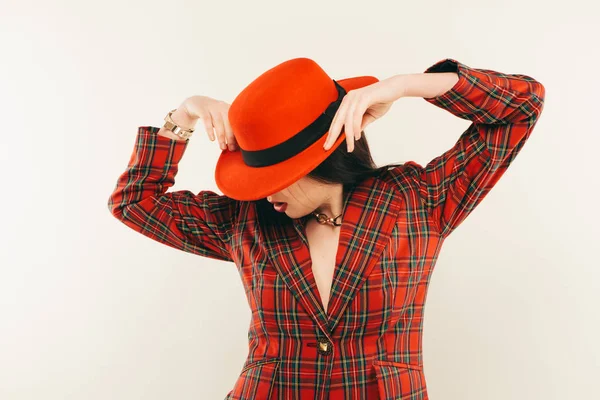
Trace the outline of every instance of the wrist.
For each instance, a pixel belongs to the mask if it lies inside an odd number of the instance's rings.
[[[185,101],[176,109],[171,113],[171,118],[172,122],[178,126],[183,129],[190,130],[194,128],[197,118],[190,116],[185,107]],[[180,136],[175,134],[171,130],[167,129],[164,126],[159,129],[158,135],[170,138],[179,141],[185,142],[190,139],[184,139]]]
[[[438,72],[434,73],[419,73],[402,75],[402,87],[404,97],[412,97],[433,98],[439,96],[455,86],[459,79],[458,74],[454,72]]]
[[[192,117],[187,111],[185,107],[185,103],[183,103],[170,115],[173,122],[179,126],[184,129],[193,129],[197,121],[197,118]]]
[[[408,75],[404,74],[399,74],[390,77],[381,82],[387,85],[388,89],[384,91],[384,102],[392,102],[406,96],[406,88],[407,82],[406,82]]]

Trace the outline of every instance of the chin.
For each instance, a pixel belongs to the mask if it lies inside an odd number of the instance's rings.
[[[298,213],[293,210],[294,209],[290,210],[289,204],[288,207],[285,211],[284,213],[290,218],[294,219],[302,217],[300,216],[302,215],[298,215]]]
[[[282,213],[288,216],[288,217],[292,219],[296,219],[304,217],[310,214],[312,210],[308,210],[304,207],[296,207],[290,206],[289,202],[288,205],[284,213]]]
[[[302,218],[310,214],[310,213],[303,212],[301,213],[295,212],[297,213],[291,212],[290,214],[289,210],[286,210],[285,214],[287,214],[289,218],[295,219]]]

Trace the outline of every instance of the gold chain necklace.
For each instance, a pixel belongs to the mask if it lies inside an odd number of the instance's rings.
[[[322,224],[331,224],[335,226],[340,226],[342,225],[341,220],[338,221],[339,218],[341,218],[342,214],[339,215],[333,218],[332,218],[325,214],[316,212],[312,212],[312,215],[314,215],[319,223]]]

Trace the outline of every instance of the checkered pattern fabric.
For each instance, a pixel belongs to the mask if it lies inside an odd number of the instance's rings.
[[[108,202],[111,213],[128,227],[158,242],[186,252],[233,263],[239,271],[251,310],[248,358],[226,399],[341,399],[422,400],[428,398],[422,358],[422,333],[425,301],[430,278],[444,239],[459,226],[503,175],[530,135],[543,109],[545,88],[530,76],[472,68],[452,59],[444,59],[428,68],[425,73],[454,71],[460,79],[449,91],[426,101],[472,123],[460,136],[454,146],[424,166],[412,161],[390,168],[380,176],[370,178],[355,187],[346,199],[330,299],[325,313],[312,271],[304,218],[290,220],[290,224],[272,225],[261,224],[255,202],[238,201],[206,190],[195,193],[187,190],[169,191],[188,142],[178,141],[157,135],[159,127],[141,126],[126,171],[120,176]]]

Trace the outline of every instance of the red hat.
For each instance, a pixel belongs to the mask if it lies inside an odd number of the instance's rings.
[[[233,101],[228,111],[228,118],[239,149],[234,151],[223,150],[216,164],[215,177],[217,185],[224,195],[239,200],[258,200],[282,190],[307,174],[321,163],[345,140],[343,128],[334,145],[326,152],[323,148],[330,126],[343,98],[348,91],[379,82],[375,76],[362,76],[336,80],[331,79],[317,63],[307,58],[296,58],[284,62],[266,71],[244,88]]]

